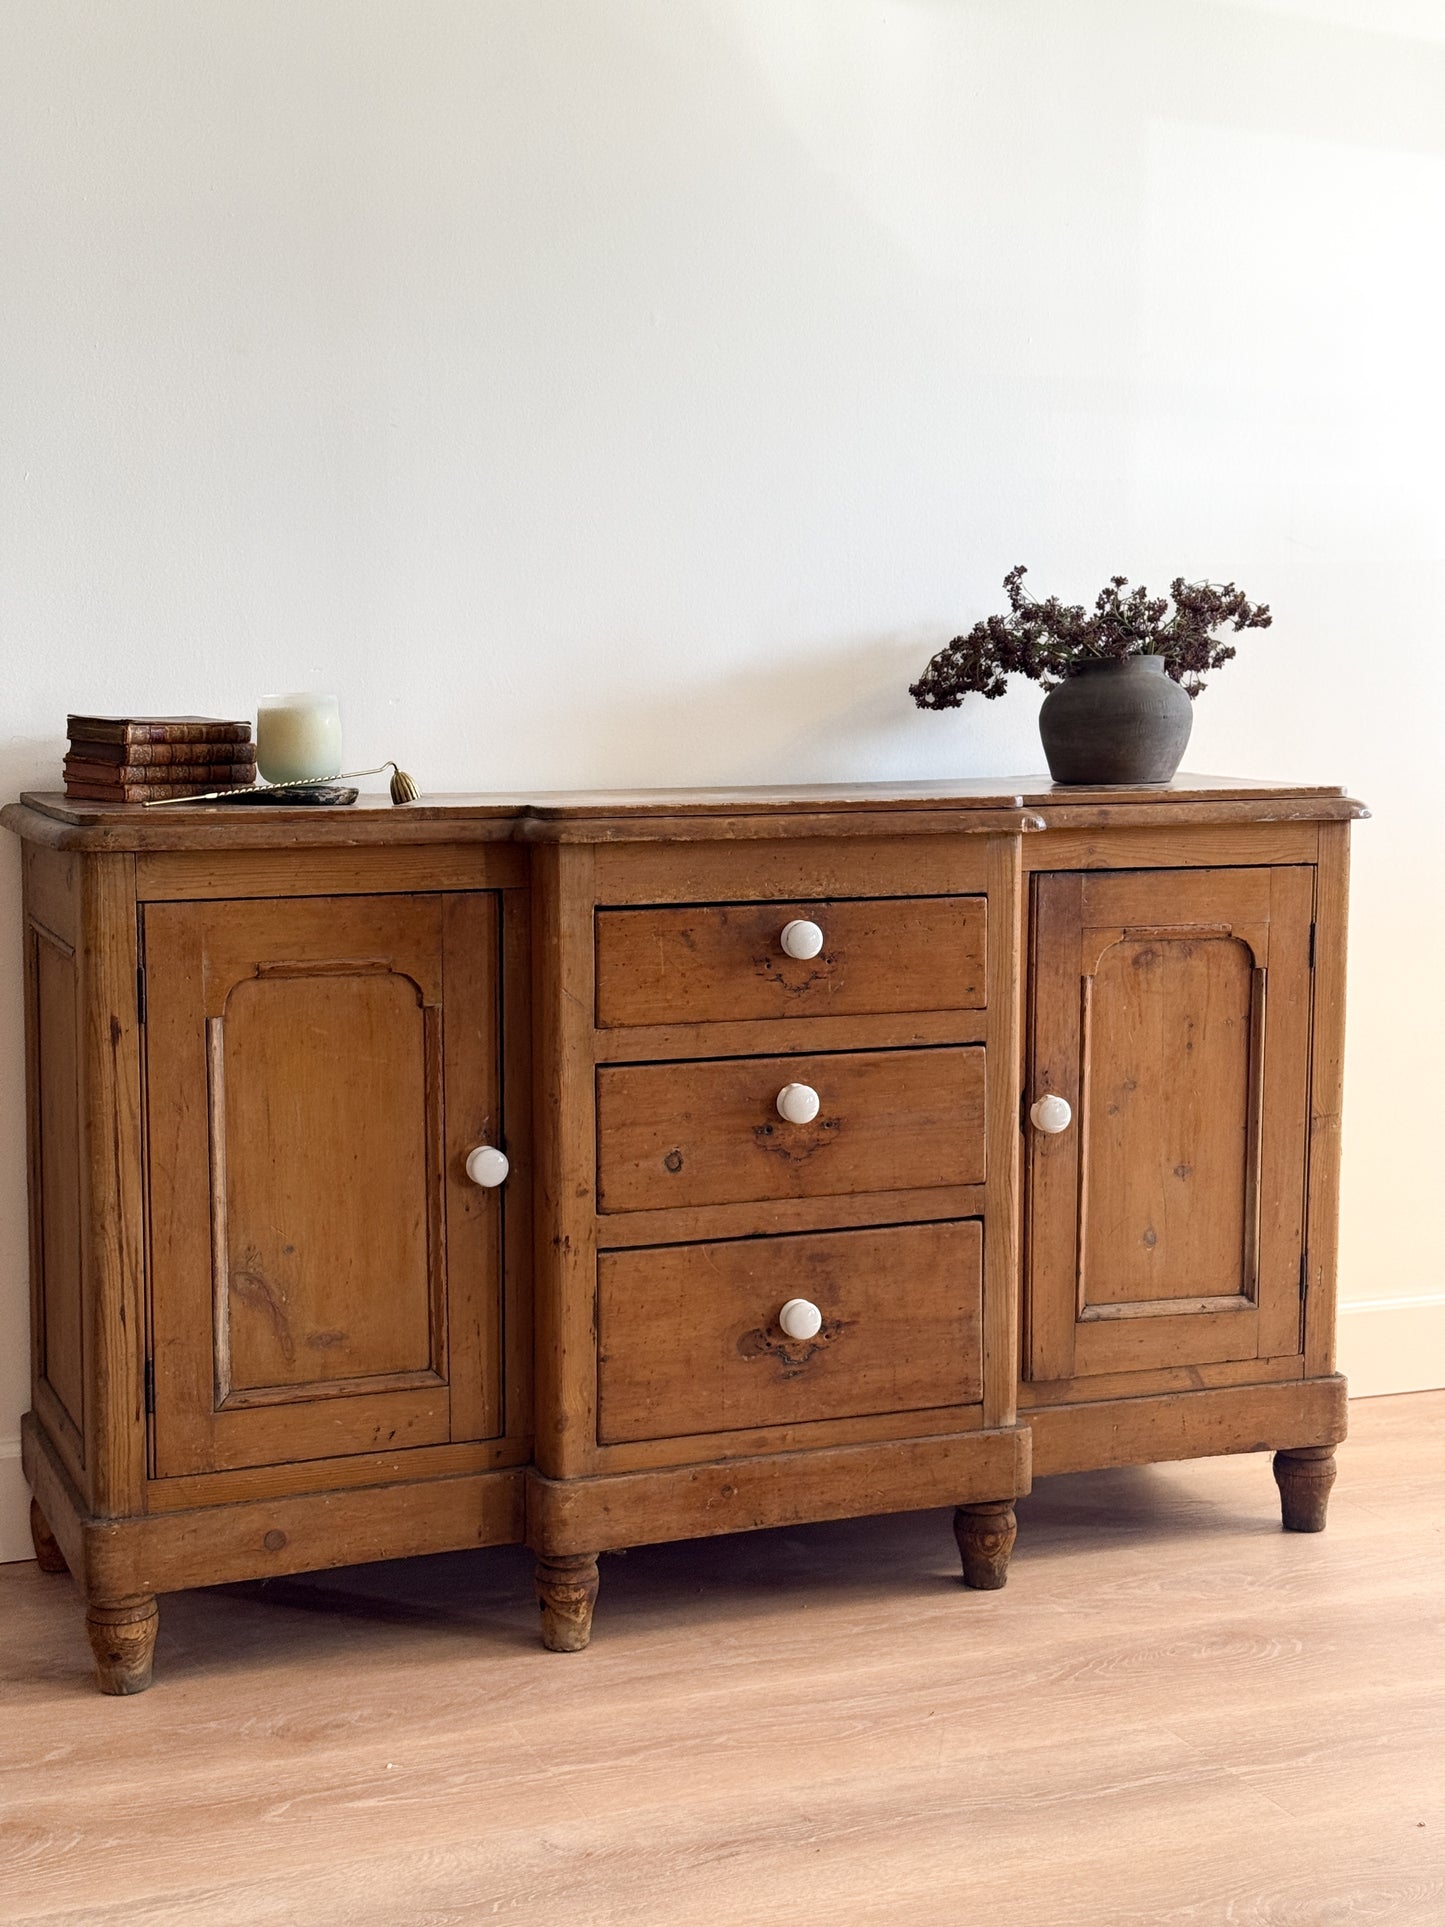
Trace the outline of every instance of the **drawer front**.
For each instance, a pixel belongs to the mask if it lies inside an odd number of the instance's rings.
[[[599,1261],[599,1439],[609,1443],[975,1404],[981,1392],[981,1228],[976,1221],[955,1222],[639,1249],[603,1254]],[[778,1324],[779,1311],[792,1298],[805,1298],[822,1313],[822,1327],[811,1340],[788,1339]]]
[[[891,898],[602,910],[597,915],[597,1022],[600,1027],[983,1008],[985,1004],[985,899],[981,897]],[[782,948],[781,932],[793,920],[813,921],[822,930],[822,949],[811,959],[793,958]]]
[[[985,1177],[984,1049],[971,1046],[601,1067],[598,1072],[599,1208],[603,1213],[982,1183]],[[776,1108],[779,1091],[790,1083],[809,1086],[820,1099],[816,1117],[809,1123],[787,1123]]]

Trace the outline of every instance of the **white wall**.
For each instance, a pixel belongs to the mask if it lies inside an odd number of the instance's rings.
[[[1033,688],[943,719],[914,712],[904,686],[939,642],[997,604],[1003,571],[1025,560],[1038,587],[1087,597],[1106,574],[1234,576],[1278,613],[1200,702],[1190,767],[1350,783],[1377,813],[1358,833],[1343,1241],[1344,1355],[1368,1389],[1445,1382],[1445,1293],[1435,1139],[1402,1126],[1412,1094],[1442,1081],[1440,808],[1431,783],[1442,719],[1445,129],[1445,14],[1433,0],[1132,0],[0,0],[0,339],[3,343],[0,793],[56,784],[66,708],[244,713],[270,687],[337,687],[355,761],[395,754],[431,788],[999,773],[1039,768]],[[0,919],[0,1415],[0,1556],[24,1552],[12,1440],[25,1399],[20,999],[15,846],[5,838]]]

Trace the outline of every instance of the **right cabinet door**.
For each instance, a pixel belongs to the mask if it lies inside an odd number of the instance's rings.
[[[1299,1355],[1310,1059],[1312,868],[1282,867],[1042,874],[1034,879],[1031,963],[1031,1036],[1025,1103],[1029,1177],[1025,1373],[1034,1382]],[[1069,1105],[1046,1107],[1035,1123],[1037,1101],[1051,1094]]]

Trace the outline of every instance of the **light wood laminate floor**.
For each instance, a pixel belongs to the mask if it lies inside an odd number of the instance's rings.
[[[152,1692],[123,1702],[94,1695],[74,1588],[25,1564],[0,1567],[0,1917],[5,1923],[403,1923],[969,1923],[971,1927],[1367,1927],[1445,1924],[1445,1393],[1358,1402],[1325,1535],[1284,1535],[1265,1456],[1052,1479],[1023,1503],[1011,1583],[995,1595],[960,1588],[947,1513],[909,1515],[651,1549],[605,1558],[595,1644],[586,1656],[547,1655],[536,1646],[527,1556],[509,1549],[167,1597]]]

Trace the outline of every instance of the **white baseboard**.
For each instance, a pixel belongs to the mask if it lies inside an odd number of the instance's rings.
[[[1363,1397],[1445,1388],[1445,1292],[1423,1296],[1370,1300],[1340,1305],[1337,1344],[1339,1368],[1348,1378],[1350,1395]]]
[[[20,1439],[16,1438],[0,1439],[0,1563],[32,1559],[33,1551],[28,1522],[29,1490],[22,1472]]]

